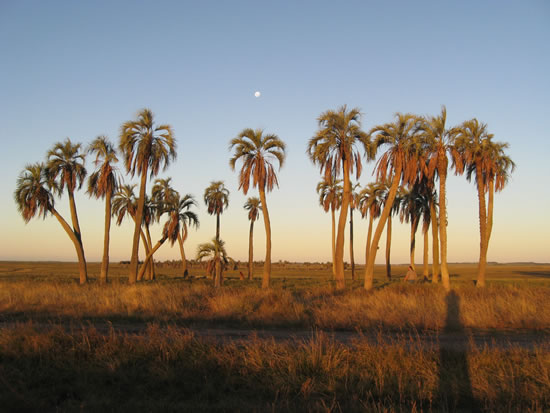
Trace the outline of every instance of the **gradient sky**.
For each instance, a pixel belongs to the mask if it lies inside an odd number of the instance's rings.
[[[0,1],[0,126],[1,152],[0,211],[4,221],[0,243],[0,260],[77,260],[72,244],[54,217],[33,220],[26,226],[12,202],[16,179],[27,163],[43,161],[48,148],[67,137],[86,144],[101,134],[118,143],[119,127],[144,107],[152,108],[158,122],[172,124],[178,142],[178,158],[161,177],[171,176],[178,192],[194,194],[199,202],[200,230],[191,232],[186,248],[189,257],[195,257],[196,245],[214,237],[215,218],[207,215],[201,196],[211,180],[224,180],[231,192],[229,209],[221,217],[221,234],[232,257],[245,261],[247,254],[248,221],[243,207],[246,197],[237,190],[237,174],[229,170],[228,142],[244,128],[262,128],[287,142],[287,160],[279,176],[280,188],[268,194],[273,236],[273,260],[330,261],[330,216],[320,209],[315,187],[321,176],[305,155],[307,140],[316,132],[319,113],[345,105],[361,108],[363,129],[392,120],[395,111],[435,115],[446,104],[450,127],[475,116],[487,125],[497,141],[506,141],[517,168],[509,185],[496,197],[494,226],[488,260],[550,262],[549,128],[550,110],[550,3],[543,1],[387,1],[284,1],[276,2],[252,1],[102,1]],[[449,262],[477,260],[479,252],[478,205],[474,184],[452,174],[448,183]],[[90,199],[81,191],[76,198],[88,261],[101,260],[104,203]],[[133,227],[128,223],[112,229],[112,260],[129,259]],[[408,262],[408,225],[395,224],[391,261]],[[363,263],[367,222],[355,214],[355,261]],[[263,224],[256,225],[255,258],[262,259],[264,252]],[[159,259],[179,258],[178,249],[165,245],[156,253]],[[374,180],[370,163],[359,180],[362,185]],[[68,199],[59,199],[55,205],[68,220]],[[159,224],[152,230],[156,239],[160,233]],[[421,261],[421,248],[417,248],[417,261]]]

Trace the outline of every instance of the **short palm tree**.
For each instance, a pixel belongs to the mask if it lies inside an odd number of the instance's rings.
[[[355,171],[356,179],[360,177],[362,169],[361,156],[356,145],[362,145],[368,159],[374,159],[374,151],[367,134],[361,130],[359,109],[355,108],[350,110],[344,105],[335,111],[329,110],[321,114],[318,119],[319,129],[309,141],[307,151],[309,156],[313,163],[319,165],[321,173],[328,179],[332,176],[337,177],[342,173],[343,177],[343,194],[336,240],[335,263],[335,276],[337,288],[341,289],[345,288],[344,266],[344,246],[345,228],[352,190],[350,176]]]
[[[185,255],[184,244],[188,236],[189,227],[194,226],[197,230],[199,226],[199,219],[195,212],[191,211],[190,208],[197,205],[193,195],[187,194],[182,197],[178,195],[175,201],[176,205],[177,213],[179,217],[181,230],[178,234],[178,240],[182,262],[182,271],[184,278],[188,276],[187,260]]]
[[[80,264],[80,283],[83,284],[87,282],[87,270],[81,233],[74,194],[76,190],[81,188],[87,174],[84,164],[85,162],[85,154],[81,153],[81,144],[73,144],[68,137],[63,143],[59,142],[54,145],[52,149],[48,151],[47,156],[46,172],[49,180],[56,181],[56,185],[50,187],[60,196],[66,187],[68,194],[73,231],[80,245],[82,260]]]
[[[252,187],[257,187],[259,192],[266,235],[266,255],[262,283],[262,288],[269,288],[271,272],[271,227],[265,192],[270,192],[274,186],[278,186],[278,182],[274,162],[278,163],[280,169],[283,165],[285,158],[285,144],[276,134],[264,134],[262,129],[253,130],[249,128],[243,130],[238,136],[231,140],[229,147],[235,152],[229,162],[231,169],[235,170],[237,162],[241,162],[242,166],[239,172],[239,187],[246,196],[252,180]]]
[[[172,246],[178,238],[181,223],[179,214],[178,205],[175,198],[170,202],[165,204],[163,209],[163,213],[167,214],[168,218],[163,227],[161,238],[149,251],[138,274],[138,280],[141,280],[144,276],[146,270],[155,252],[163,245],[166,240],[170,241]]]
[[[342,180],[338,180],[330,176],[327,180],[326,176],[317,186],[317,192],[319,195],[319,202],[325,212],[331,211],[332,233],[331,243],[332,257],[332,264],[333,278],[336,272],[335,267],[336,236],[335,217],[335,211],[340,208],[342,200],[342,195],[343,189],[341,185]]]
[[[126,216],[129,216],[135,223],[136,221],[137,199],[134,192],[136,185],[123,184],[119,186],[119,188],[112,197],[112,216],[116,218],[116,224],[120,226]],[[149,251],[149,245],[144,231],[142,226],[140,226],[140,234],[145,252],[146,256]]]
[[[223,284],[223,272],[229,262],[229,258],[226,251],[224,241],[214,238],[211,242],[200,244],[197,250],[197,261],[207,261],[207,272],[214,272],[214,287],[221,287]]]
[[[440,116],[432,116],[422,119],[422,127],[426,144],[426,149],[428,153],[428,169],[427,174],[430,181],[430,185],[434,187],[436,173],[439,179],[439,215],[444,218],[439,220],[439,239],[441,245],[439,249],[441,257],[441,273],[443,286],[448,292],[450,289],[450,280],[447,265],[447,230],[446,187],[446,183],[448,164],[448,159],[447,154],[450,150],[452,143],[452,137],[451,130],[447,129],[446,124],[446,109],[443,105]],[[437,275],[431,279],[437,282]],[[437,263],[434,272],[439,270]]]
[[[489,238],[489,228],[492,228],[492,205],[491,208],[491,216],[489,224],[486,196],[491,178],[494,182],[497,175],[501,175],[501,189],[507,179],[509,170],[513,169],[514,165],[510,158],[505,155],[503,151],[508,145],[492,142],[493,135],[488,132],[487,125],[480,122],[476,118],[464,122],[458,127],[453,130],[454,144],[451,152],[456,172],[460,174],[466,171],[468,180],[475,176],[479,205],[480,239],[480,255],[478,267],[477,287],[485,287],[485,282],[487,257]],[[497,167],[500,163],[501,168]]]
[[[112,197],[118,188],[118,183],[114,165],[118,160],[115,149],[105,136],[99,136],[92,142],[88,148],[88,153],[95,155],[95,159],[94,163],[97,169],[88,177],[88,194],[97,198],[105,198],[105,217],[104,240],[104,247],[100,273],[100,283],[106,283],[107,281],[109,262],[109,246],[110,236]]]
[[[254,222],[259,218],[261,210],[261,202],[259,198],[255,197],[249,197],[244,205],[244,209],[248,211],[248,218],[250,222],[249,239],[248,279],[251,280],[253,279],[253,238]]]
[[[384,186],[379,183],[370,183],[359,192],[357,199],[357,206],[363,218],[368,217],[369,221],[368,226],[365,254],[365,262],[367,262],[372,238],[372,230],[374,219],[377,219],[380,215],[383,202]]]
[[[86,265],[81,242],[75,231],[59,213],[54,206],[54,197],[52,191],[58,191],[57,184],[48,174],[44,165],[40,163],[34,163],[26,166],[17,179],[16,188],[14,194],[14,198],[18,209],[27,224],[36,215],[46,218],[49,212],[57,219],[73,243],[77,254],[79,265],[81,283],[85,282],[86,269]]]
[[[136,120],[127,122],[122,125],[120,137],[119,149],[124,158],[126,170],[133,176],[137,173],[141,180],[136,212],[136,221],[132,245],[129,273],[129,284],[136,283],[138,272],[138,248],[145,201],[147,176],[148,174],[152,177],[157,175],[161,168],[165,170],[172,160],[176,159],[176,142],[171,126],[166,124],[155,125],[152,112],[148,109],[143,109],[138,114]]]
[[[216,239],[220,240],[220,216],[228,206],[229,198],[229,190],[224,185],[224,181],[212,181],[209,186],[205,189],[204,196],[204,201],[207,207],[208,214],[212,215],[216,215]]]
[[[416,116],[409,114],[402,114],[398,113],[394,122],[374,127],[369,134],[375,137],[374,145],[378,148],[385,145],[390,146],[379,159],[376,166],[377,177],[379,181],[391,180],[391,184],[386,201],[375,231],[366,265],[365,284],[365,289],[369,290],[373,288],[374,264],[379,241],[384,227],[392,209],[400,184],[407,185],[413,184],[419,176],[420,165],[425,165],[423,158],[422,143],[419,137],[419,122]]]

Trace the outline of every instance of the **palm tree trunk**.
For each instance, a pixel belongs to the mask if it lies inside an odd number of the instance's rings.
[[[150,261],[152,259],[153,255],[167,239],[166,237],[162,237],[157,243],[149,252],[144,261],[141,267],[138,275],[138,279],[142,279]]]
[[[439,222],[441,261],[441,275],[442,283],[446,291],[450,291],[450,279],[447,264],[447,233],[446,192],[446,186],[447,166],[448,162],[444,152],[442,155],[440,150],[439,158],[442,161],[438,163],[439,184],[440,182],[439,195]]]
[[[85,284],[87,281],[87,268],[83,249],[80,241],[73,230],[66,221],[57,211],[54,207],[50,207],[50,211],[57,219],[62,226],[73,243],[77,254],[79,265],[79,270],[80,284]]]
[[[156,277],[154,262],[154,257],[152,257],[149,262],[147,272],[147,277],[146,279],[151,281],[157,278]],[[152,239],[150,233],[149,225],[145,226],[147,238],[147,242],[149,246],[149,250],[153,249],[152,243]]]
[[[478,194],[479,204],[479,213],[480,235],[480,255],[478,267],[478,274],[476,286],[481,287],[485,287],[485,277],[487,257],[487,250],[488,246],[487,239],[487,216],[486,209],[485,190],[480,162],[476,162],[476,177]]]
[[[254,220],[251,220],[250,224],[249,237],[249,244],[248,265],[248,280],[252,280],[253,278],[253,236]]]
[[[182,235],[178,231],[178,242],[180,249],[180,253],[182,261],[182,273],[184,278],[187,278],[188,274],[187,263],[184,248],[184,244]]]
[[[77,239],[80,246],[82,257],[82,263],[79,257],[79,267],[82,266],[87,267],[86,263],[83,245],[80,227],[77,212],[74,194],[72,191],[68,191],[69,197],[70,210],[73,227],[73,232]],[[80,272],[80,284],[85,284],[87,281],[87,268],[85,270]]]
[[[488,201],[487,224],[487,249],[488,251],[488,246],[492,231],[493,223],[493,219],[494,197],[494,182],[493,178],[490,178],[488,184]]]
[[[391,251],[392,229],[392,218],[391,213],[388,218],[387,224],[386,245],[386,275],[388,280],[391,281],[391,264],[390,260],[391,256]]]
[[[143,247],[145,254],[145,258],[149,253],[150,249],[147,241],[145,233],[143,230],[143,228],[141,228],[140,231],[140,236]],[[140,278],[138,276],[137,281],[142,281],[143,276]],[[139,262],[139,254],[138,256],[138,264]]]
[[[105,201],[105,217],[104,240],[104,248],[101,267],[100,276],[100,283],[103,284],[107,283],[108,272],[109,264],[109,249],[110,237],[111,215],[111,197],[112,195],[110,191],[107,191]]]
[[[432,273],[432,283],[438,283],[439,279],[439,239],[438,234],[439,230],[436,210],[434,201],[432,200],[430,203],[430,212],[432,232],[432,250],[433,254]]]
[[[217,287],[221,287],[222,285],[222,274],[221,263],[219,259],[217,259],[215,263],[215,271],[214,286]]]
[[[269,214],[266,201],[265,190],[264,188],[260,188],[259,192],[260,194],[261,203],[264,222],[266,235],[266,255],[264,265],[264,269],[262,283],[262,288],[264,289],[269,288],[270,284],[271,268],[271,231]]]
[[[392,179],[392,184],[380,218],[377,225],[374,235],[367,265],[364,288],[370,291],[373,287],[374,273],[374,264],[378,247],[378,245],[383,229],[390,214],[398,189],[401,177],[402,168],[398,167],[394,172],[394,175]]]
[[[428,259],[429,261],[429,246],[428,229],[425,230],[427,231],[423,231],[423,238],[424,242],[423,249],[423,276],[425,280],[428,278],[429,272]]]
[[[366,245],[365,258],[365,267],[366,269],[366,264],[368,261],[369,253],[371,244],[372,234],[373,217],[370,211],[368,211],[369,217],[369,221],[368,228]]]
[[[417,229],[419,218],[415,216],[411,222],[410,244],[410,264],[415,272],[416,272],[415,261],[415,237]]]
[[[345,230],[348,208],[350,202],[351,190],[351,185],[349,173],[349,159],[343,159],[343,173],[344,183],[342,201],[339,220],[338,223],[338,229],[336,241],[336,253],[335,251],[336,270],[335,274],[336,288],[340,290],[345,288],[344,257],[344,246]]]
[[[220,215],[218,212],[216,215],[216,241],[218,241],[219,243],[220,237]]]
[[[333,207],[331,206],[332,229],[332,241],[331,245],[332,251],[332,277],[334,280],[336,271],[335,250],[335,233],[336,235],[335,226],[335,212]]]
[[[143,213],[144,207],[146,186],[147,176],[147,168],[146,166],[142,172],[140,187],[140,191],[137,208],[135,220],[135,226],[132,244],[131,259],[129,269],[129,273],[128,280],[129,284],[133,284],[137,281],[138,269],[138,256],[139,240],[141,228],[141,224],[143,219]]]
[[[355,280],[355,269],[354,256],[353,235],[353,209],[351,206],[351,202],[350,205],[350,260],[352,276],[352,280]]]

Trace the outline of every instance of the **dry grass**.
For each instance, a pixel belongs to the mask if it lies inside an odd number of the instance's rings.
[[[235,282],[217,291],[205,282],[163,281],[132,286],[116,282],[103,286],[92,284],[82,287],[71,282],[0,281],[0,321],[51,320],[67,321],[104,320],[124,322],[150,321],[177,323],[181,325],[222,325],[252,327],[291,327],[354,330],[381,327],[400,330],[404,328],[440,330],[447,324],[447,312],[446,295],[442,288],[428,284],[412,285],[394,283],[367,293],[360,288],[351,288],[343,292],[336,291],[330,286],[293,289],[276,287],[265,292],[253,284]],[[482,290],[469,285],[459,285],[455,290],[457,294],[461,326],[472,329],[517,329],[548,330],[550,326],[550,287],[512,284],[508,285],[494,284]]]

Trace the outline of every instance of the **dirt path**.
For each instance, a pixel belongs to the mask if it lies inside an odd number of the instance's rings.
[[[303,343],[317,338],[321,335],[329,340],[346,345],[353,345],[355,341],[361,341],[365,340],[371,344],[377,344],[386,346],[395,343],[410,343],[411,348],[437,349],[442,348],[460,350],[465,350],[474,347],[481,350],[485,347],[506,349],[516,347],[532,350],[536,347],[543,347],[550,351],[550,332],[516,331],[509,332],[493,331],[473,332],[469,331],[433,332],[429,331],[415,332],[375,331],[370,330],[361,332],[294,329],[262,329],[215,327],[192,327],[170,326],[180,332],[192,334],[199,339],[219,344],[235,342],[240,343],[255,340],[266,340],[278,342]],[[93,328],[101,334],[109,335],[113,331],[118,334],[125,334],[131,336],[139,336],[147,334],[152,325],[145,323],[101,323],[87,324],[32,322],[19,323],[7,322],[0,322],[0,334],[2,329],[14,329],[29,326],[38,331],[49,331],[61,325],[67,333],[74,334]],[[166,327],[155,325],[162,330]]]

